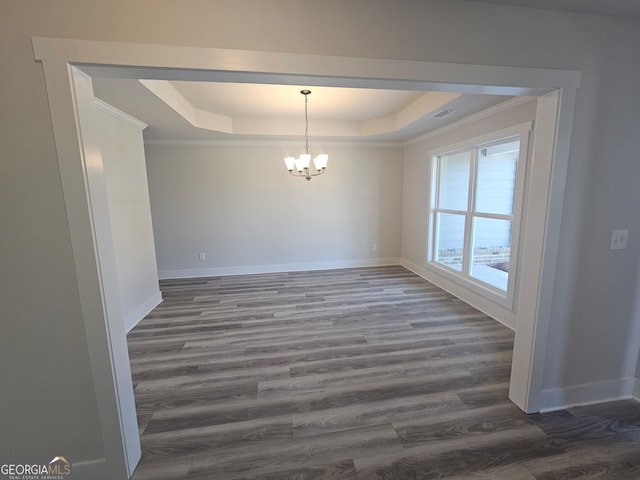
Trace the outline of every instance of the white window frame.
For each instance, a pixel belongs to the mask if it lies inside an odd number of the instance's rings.
[[[529,138],[532,127],[532,121],[520,124],[429,151],[431,177],[430,178],[430,192],[428,209],[429,215],[427,238],[426,266],[458,285],[468,289],[510,310],[515,311],[514,299],[519,272],[518,263],[518,256],[526,173],[529,161]],[[479,149],[511,140],[520,139],[520,147],[515,186],[513,211],[513,215],[481,214],[475,212],[475,194],[477,186],[476,167],[470,169],[468,207],[465,213],[465,231],[462,272],[435,260],[437,248],[437,239],[436,212],[460,214],[458,211],[447,212],[447,209],[436,209],[439,188],[438,159],[443,156],[472,150],[471,162],[476,163],[475,152]],[[512,222],[510,262],[507,288],[506,292],[474,277],[469,274],[469,268],[472,228],[473,219],[477,217],[503,219],[509,216]]]

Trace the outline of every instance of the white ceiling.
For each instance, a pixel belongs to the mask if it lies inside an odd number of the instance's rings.
[[[508,96],[352,88],[322,87],[306,85],[277,85],[171,81],[144,82],[165,97],[170,106],[136,79],[94,78],[95,95],[99,98],[149,125],[145,132],[146,139],[199,140],[228,140],[297,139],[304,135],[304,96],[299,93],[302,88],[309,88],[313,92],[308,96],[309,134],[311,138],[354,140],[365,142],[403,142],[506,100]],[[442,119],[430,116],[444,109],[455,111]]]
[[[232,117],[262,117],[267,118],[276,116],[296,118],[302,118],[304,110],[304,97],[300,93],[300,87],[288,85],[241,84],[194,82],[180,82],[171,82],[175,89],[190,103],[206,110]],[[325,87],[310,87],[312,93],[309,97],[309,109],[314,119],[335,119],[360,121],[392,114],[414,102],[420,97],[421,92],[386,90],[360,89]]]

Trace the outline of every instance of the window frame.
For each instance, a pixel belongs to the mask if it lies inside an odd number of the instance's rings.
[[[519,244],[523,206],[526,173],[529,167],[529,141],[533,123],[530,121],[440,147],[429,151],[430,169],[428,211],[426,266],[456,284],[472,291],[510,310],[515,310],[515,291],[519,275],[518,260]],[[515,182],[513,211],[511,215],[476,212],[476,196],[478,180],[477,157],[480,149],[515,140],[520,139],[519,154]],[[472,276],[470,268],[474,222],[474,218],[487,218],[511,221],[510,265],[506,291],[492,285]],[[438,207],[438,197],[440,189],[439,159],[444,156],[453,155],[470,150],[469,185],[466,210],[442,209]],[[465,220],[462,266],[461,272],[436,260],[438,237],[437,217],[440,212],[464,216]]]

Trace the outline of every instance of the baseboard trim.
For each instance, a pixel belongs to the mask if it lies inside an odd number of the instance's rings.
[[[191,269],[159,270],[159,279],[166,279],[191,278],[255,274],[268,273],[275,273],[299,271],[329,270],[333,269],[367,267],[395,265],[400,265],[402,260],[398,257],[383,258],[352,260],[282,264],[258,265],[226,267],[201,268]]]
[[[72,462],[71,479],[86,479],[105,480],[109,480],[106,459],[104,458],[97,459],[76,462]]]
[[[124,321],[125,329],[127,333],[131,330],[151,311],[163,301],[161,291],[157,291],[132,311],[124,317]]]
[[[543,390],[541,398],[541,413],[574,407],[619,400],[629,399],[635,396],[637,399],[638,389],[638,381],[634,378],[625,378],[610,381],[585,384],[562,388],[558,388]]]
[[[516,320],[516,316],[515,312],[510,311],[488,299],[483,298],[479,295],[470,291],[459,288],[453,288],[451,282],[438,276],[423,266],[422,266],[403,258],[401,261],[401,265],[419,276],[467,303],[512,330],[515,330]]]

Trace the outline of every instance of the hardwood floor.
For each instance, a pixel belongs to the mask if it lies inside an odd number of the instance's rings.
[[[128,335],[143,454],[132,480],[273,480],[482,479],[487,480],[640,479],[640,405],[630,400],[540,415],[524,415],[507,398],[513,340],[512,331],[401,267],[374,268],[161,281],[164,301]]]

